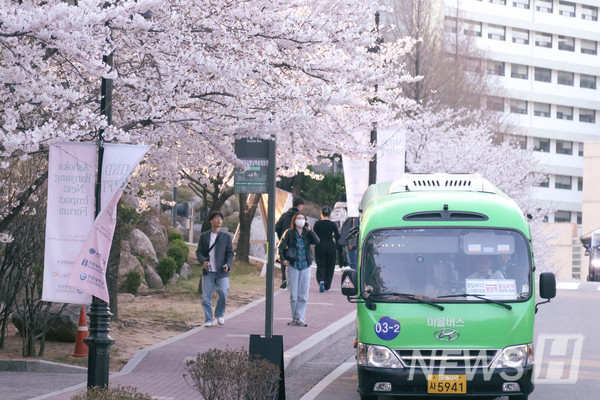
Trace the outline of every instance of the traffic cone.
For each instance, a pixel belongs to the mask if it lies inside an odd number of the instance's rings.
[[[88,357],[88,347],[83,341],[84,338],[88,337],[89,334],[88,330],[86,317],[84,307],[81,307],[76,339],[75,348],[74,352],[73,357]]]

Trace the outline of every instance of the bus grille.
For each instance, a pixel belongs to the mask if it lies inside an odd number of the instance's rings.
[[[406,367],[410,367],[417,368],[421,367],[426,368],[438,367],[451,368],[465,368],[484,367],[489,366],[498,352],[498,350],[488,349],[476,349],[472,350],[466,349],[398,349],[394,351],[400,358]]]

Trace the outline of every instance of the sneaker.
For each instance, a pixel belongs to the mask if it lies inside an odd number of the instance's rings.
[[[219,325],[224,325],[225,322],[223,317],[217,317],[217,321]]]
[[[306,327],[309,325],[303,320],[299,319],[298,321],[297,319],[297,326]]]
[[[294,319],[293,320],[287,323],[290,326],[298,326],[298,320]]]
[[[212,327],[215,323],[215,321],[213,320],[209,321],[206,321],[204,325],[206,327]]]
[[[283,281],[281,285],[280,286],[281,289],[285,289],[287,288],[287,284],[286,281]]]
[[[319,290],[322,294],[323,293],[325,289],[324,287],[324,283],[322,280],[319,284]]]

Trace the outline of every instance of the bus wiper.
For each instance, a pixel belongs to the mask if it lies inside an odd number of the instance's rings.
[[[471,294],[464,293],[460,294],[456,294],[439,296],[437,298],[463,297],[473,297],[486,301],[486,302],[495,304],[500,305],[504,307],[509,310],[512,310],[512,306],[501,301],[497,300],[490,299],[484,296],[476,294]]]
[[[413,300],[417,302],[430,305],[439,309],[443,311],[445,307],[434,302],[423,299],[411,294],[392,292],[387,292],[385,293],[371,293],[370,296],[373,297],[394,296],[401,297],[406,299]]]

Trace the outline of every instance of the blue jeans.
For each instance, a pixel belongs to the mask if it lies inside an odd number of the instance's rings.
[[[311,269],[307,268],[303,270],[299,270],[291,266],[287,268],[288,272],[288,286],[290,293],[290,302],[292,317],[293,319],[304,320],[308,298],[310,279]]]
[[[224,317],[227,297],[229,289],[229,277],[217,278],[217,272],[208,272],[208,274],[202,276],[202,288],[203,298],[202,305],[205,315],[205,321],[209,322],[213,321],[212,302],[212,296],[214,291],[216,291],[218,295],[218,299],[214,315],[218,318]]]

